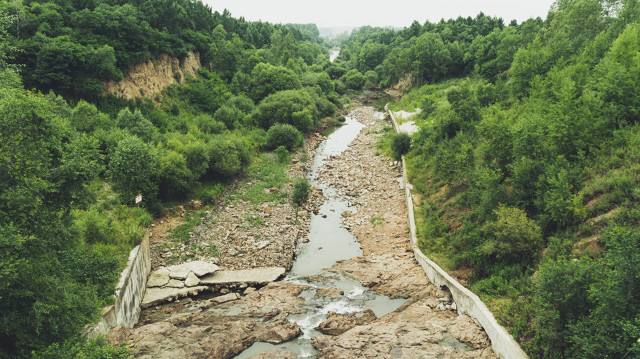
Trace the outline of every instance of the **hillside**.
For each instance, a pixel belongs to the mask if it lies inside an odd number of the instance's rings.
[[[501,20],[484,16],[421,24],[396,32],[387,29],[363,28],[354,33],[331,68],[356,69],[385,87],[411,78],[412,86],[390,107],[396,111],[421,112],[407,119],[419,127],[407,157],[415,196],[420,248],[486,301],[499,320],[515,335],[532,358],[578,358],[637,357],[640,353],[638,340],[640,240],[638,233],[638,123],[637,111],[640,49],[640,15],[637,1],[610,2],[580,0],[556,2],[546,20],[536,19],[505,25]],[[380,146],[387,148],[393,138],[389,136]]]

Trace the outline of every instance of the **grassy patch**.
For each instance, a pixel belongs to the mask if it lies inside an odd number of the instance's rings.
[[[247,170],[246,178],[249,185],[242,192],[232,194],[231,199],[235,200],[239,199],[257,204],[274,201],[283,203],[287,199],[288,195],[283,189],[285,183],[290,182],[286,172],[289,164],[281,162],[274,155],[269,153],[265,153],[255,160]]]

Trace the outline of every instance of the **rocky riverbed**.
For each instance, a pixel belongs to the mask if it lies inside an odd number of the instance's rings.
[[[323,358],[496,358],[486,334],[467,315],[459,315],[449,293],[433,286],[414,259],[410,249],[403,190],[400,186],[401,169],[386,156],[376,154],[376,144],[389,122],[371,107],[358,107],[349,114],[365,126],[346,151],[327,159],[317,173],[316,180],[337,190],[349,203],[349,209],[339,213],[344,227],[356,237],[361,247],[361,255],[339,261],[316,277],[303,277],[275,282],[260,288],[241,286],[148,309],[144,312],[139,325],[133,329],[114,329],[109,338],[114,343],[129,342],[136,357],[151,358],[232,358],[251,346],[258,358],[292,358],[304,356],[294,347],[299,340],[288,341],[297,337],[310,336],[309,341],[315,351],[312,356]],[[285,210],[286,204],[271,203],[257,209],[270,208],[271,214],[264,217],[268,227],[259,230],[242,224],[248,210],[257,210],[250,205],[238,204],[223,207],[206,218],[219,224],[227,221],[232,225],[205,226],[194,232],[192,239],[200,241],[215,240],[220,247],[218,260],[211,260],[223,268],[233,269],[258,267],[276,264],[289,268],[298,241],[305,242],[311,220],[332,214],[322,207],[322,192],[317,188],[307,208]],[[385,296],[368,301],[390,303],[386,297],[407,300],[391,312],[370,310],[351,305],[334,305],[362,295],[358,290],[340,288],[337,284],[351,280]],[[312,336],[305,328],[310,308],[319,308],[323,316]],[[320,257],[331,248],[317,248]],[[254,240],[257,233],[264,235],[258,240]]]

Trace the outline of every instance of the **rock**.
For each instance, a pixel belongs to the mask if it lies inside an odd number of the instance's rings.
[[[201,277],[213,273],[219,269],[217,265],[210,263],[202,261],[193,261],[174,266],[168,267],[169,271],[175,273],[176,277],[172,276],[172,278],[179,279],[185,279],[188,275],[189,271],[193,272],[196,276]],[[178,276],[184,275],[184,278],[178,278]]]
[[[161,287],[165,285],[169,282],[170,277],[169,275],[169,271],[164,267],[161,268],[151,273],[147,281],[147,287]]]
[[[306,217],[308,216],[308,212],[305,210],[302,210],[298,211],[298,216],[302,217]]]
[[[256,341],[271,343],[276,344],[284,342],[292,339],[298,336],[302,333],[297,323],[295,322],[290,322],[284,318],[279,321],[278,325],[274,326],[270,330],[260,333],[260,335],[256,337]]]
[[[341,334],[356,326],[367,324],[377,319],[375,314],[370,308],[362,312],[343,314],[338,314],[334,312],[329,312],[327,315],[327,320],[319,324],[316,328],[319,331],[324,334],[336,336]]]
[[[230,292],[228,288],[222,288],[220,291],[221,294],[226,294]]]
[[[243,270],[219,271],[201,278],[201,284],[210,285],[236,283],[241,282],[251,284],[265,284],[276,280],[286,272],[285,268],[279,267],[268,267],[266,268],[259,268]]]
[[[184,283],[187,287],[192,287],[197,285],[200,283],[200,279],[192,272],[189,272],[189,273]]]
[[[185,287],[185,283],[182,281],[174,279],[170,279],[166,286],[172,288],[181,288]]]
[[[244,290],[243,295],[245,295],[245,296],[252,293],[256,291],[256,288],[252,287],[249,287]]]
[[[213,298],[212,301],[214,301],[218,303],[219,304],[227,302],[236,300],[240,298],[238,294],[236,293],[229,293],[224,295]]]
[[[318,288],[316,292],[316,296],[327,296],[333,298],[337,298],[345,294],[344,293],[343,291],[336,288]]]
[[[168,287],[162,288],[148,288],[145,293],[141,306],[143,309],[162,303],[191,295],[195,295],[209,288],[205,286],[196,286],[198,287],[176,288],[172,288]]]
[[[265,215],[270,216],[272,213],[272,211],[270,207],[268,206],[263,207],[263,210],[262,210]]]

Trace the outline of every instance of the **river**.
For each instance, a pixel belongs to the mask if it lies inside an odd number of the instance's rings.
[[[327,318],[327,312],[332,311],[340,314],[360,312],[370,308],[379,318],[393,311],[406,301],[402,299],[392,299],[369,290],[356,280],[347,278],[339,272],[328,271],[336,262],[363,255],[357,239],[343,226],[342,212],[355,212],[356,208],[351,205],[354,199],[342,195],[337,189],[319,180],[319,174],[328,158],[338,155],[344,151],[365,126],[352,117],[347,115],[345,125],[334,132],[320,144],[314,156],[311,171],[308,176],[312,185],[321,188],[325,199],[318,213],[312,215],[309,234],[309,241],[300,245],[292,268],[285,280],[309,286],[310,289],[304,291],[299,295],[305,299],[306,312],[289,318],[298,324],[304,334],[293,340],[282,344],[256,343],[235,358],[248,358],[270,349],[277,348],[285,349],[295,354],[299,358],[314,358],[317,352],[311,344],[311,337],[322,334],[314,329]],[[345,293],[336,300],[325,296],[316,296],[316,288],[335,288]]]

